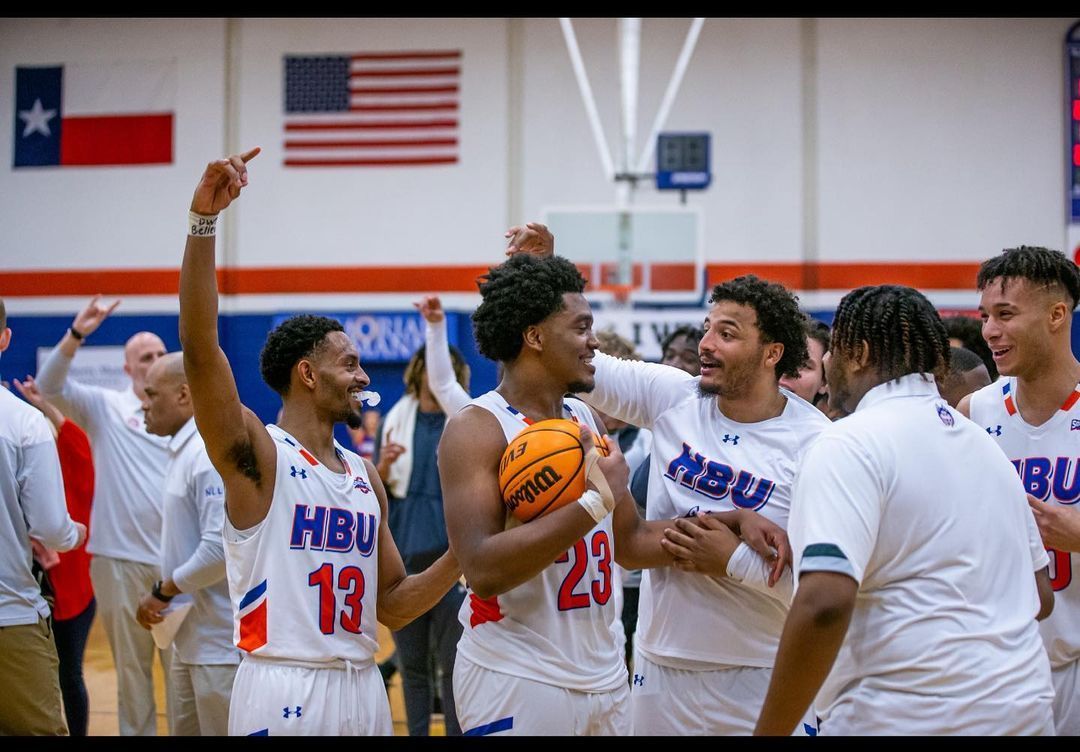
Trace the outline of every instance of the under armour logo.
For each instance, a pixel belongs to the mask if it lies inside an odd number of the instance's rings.
[[[641,675],[635,673],[633,677],[633,682],[634,686],[644,686],[645,676]]]
[[[301,714],[302,706],[295,706],[295,711],[291,711],[289,707],[283,707],[283,717],[287,719],[294,713],[297,718],[301,717],[302,713]]]
[[[738,435],[734,435],[724,434],[722,441],[726,444],[730,441],[733,445],[737,445],[740,437]]]
[[[291,466],[291,476],[296,477],[298,476],[302,479],[306,479],[307,475],[306,470],[302,468],[298,470],[295,466]]]
[[[1002,436],[1002,426],[998,425],[995,427],[986,427],[986,432],[991,435]]]

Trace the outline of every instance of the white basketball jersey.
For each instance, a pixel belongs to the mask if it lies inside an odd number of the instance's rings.
[[[970,419],[982,427],[1001,448],[1017,470],[1027,493],[1049,504],[1071,506],[1080,501],[1080,385],[1051,419],[1036,427],[1025,422],[1016,406],[1016,380],[1008,376],[970,395]],[[1051,665],[1057,668],[1080,658],[1080,582],[1074,581],[1074,573],[1080,577],[1080,555],[1047,548],[1050,559],[1050,575],[1055,593],[1055,604],[1052,614],[1039,625]]]
[[[273,499],[265,519],[251,531],[238,534],[226,518],[225,551],[229,586],[234,612],[234,641],[241,650],[261,657],[320,663],[341,660],[362,662],[371,660],[378,648],[376,633],[376,601],[378,586],[378,530],[382,513],[361,457],[335,443],[335,448],[346,469],[344,476],[325,467],[293,437],[275,425],[266,426],[278,453]]]
[[[574,690],[596,692],[607,691],[629,684],[622,653],[613,624],[622,629],[614,595],[614,546],[611,515],[607,516],[562,556],[530,580],[498,596],[481,600],[470,590],[458,616],[464,627],[457,651],[471,661],[490,670]],[[493,390],[470,402],[495,414],[508,442],[531,423]],[[588,407],[573,398],[564,401],[566,417],[588,425],[599,432]]]

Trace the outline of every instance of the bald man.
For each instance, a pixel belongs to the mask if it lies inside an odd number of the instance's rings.
[[[174,351],[155,361],[146,374],[144,407],[147,432],[169,438],[169,460],[165,470],[161,556],[161,578],[141,599],[136,619],[147,629],[163,620],[163,613],[170,605],[193,604],[174,637],[169,681],[174,693],[170,709],[169,726],[171,736],[227,736],[230,699],[240,655],[232,641],[233,629],[223,544],[224,494],[222,479],[212,465],[193,418],[193,402],[185,373],[182,353]]]
[[[42,366],[37,381],[43,395],[85,428],[91,442],[96,473],[88,550],[92,555],[91,575],[98,607],[114,659],[117,674],[119,730],[121,735],[155,735],[156,713],[152,677],[154,646],[151,634],[137,624],[135,619],[139,598],[157,582],[160,562],[161,511],[164,468],[168,459],[168,439],[150,434],[144,429],[143,397],[147,371],[166,351],[161,338],[150,332],[138,332],[127,341],[124,350],[124,371],[131,379],[131,388],[117,391],[81,383],[67,375],[76,352],[121,302],[103,305],[99,294],[77,316]],[[162,666],[169,666],[169,656],[162,652]]]

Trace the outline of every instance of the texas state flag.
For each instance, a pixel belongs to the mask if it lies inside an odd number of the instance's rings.
[[[169,164],[173,161],[174,101],[177,77],[175,60],[36,67],[16,67],[13,167]]]

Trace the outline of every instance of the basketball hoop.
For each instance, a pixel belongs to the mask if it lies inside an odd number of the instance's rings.
[[[631,296],[636,287],[630,284],[603,284],[594,286],[594,291],[611,294],[613,302],[620,307],[625,307],[629,305]]]

